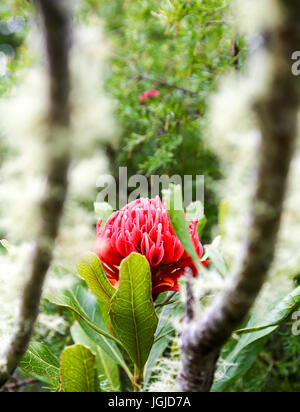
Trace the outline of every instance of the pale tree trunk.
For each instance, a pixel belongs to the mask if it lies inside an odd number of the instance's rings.
[[[279,0],[282,10],[282,23],[276,28],[270,29],[263,34],[265,42],[264,46],[273,60],[274,68],[268,93],[254,103],[262,138],[258,152],[259,164],[256,190],[251,210],[251,221],[248,231],[246,245],[239,270],[234,274],[231,285],[212,305],[200,320],[193,320],[187,323],[181,338],[181,363],[176,390],[184,392],[209,392],[213,382],[216,367],[222,348],[232,334],[244,321],[255,301],[266,279],[268,271],[273,260],[287,186],[288,175],[297,135],[297,117],[300,99],[300,80],[291,73],[291,56],[300,46],[300,0]]]
[[[50,80],[47,144],[49,148],[48,161],[47,192],[40,205],[41,215],[41,225],[35,247],[31,273],[23,291],[21,308],[15,332],[4,356],[0,361],[0,387],[10,378],[26,351],[31,337],[38,314],[43,286],[47,272],[51,263],[55,239],[57,235],[67,189],[67,175],[69,163],[68,136],[68,131],[70,123],[70,84],[69,61],[70,39],[70,17],[64,0],[35,0],[43,19]]]

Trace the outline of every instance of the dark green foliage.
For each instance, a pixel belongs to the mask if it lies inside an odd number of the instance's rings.
[[[201,1],[180,1],[162,2],[157,0],[133,2],[126,2],[122,0],[98,2],[91,0],[85,4],[84,10],[86,14],[96,12],[105,19],[107,33],[114,46],[112,68],[107,80],[107,90],[116,100],[116,113],[121,129],[120,144],[118,148],[107,147],[107,151],[115,168],[114,173],[118,176],[118,166],[127,166],[129,176],[139,173],[149,176],[154,174],[181,175],[205,175],[206,214],[209,222],[203,237],[208,241],[210,230],[217,221],[217,202],[212,187],[212,182],[221,177],[218,160],[204,142],[206,131],[206,117],[208,97],[215,88],[219,77],[236,66],[236,36],[234,28],[227,20],[226,14],[229,10],[225,2],[219,0]],[[161,92],[160,96],[149,100],[142,105],[138,97],[153,87]]]
[[[300,337],[292,334],[292,322],[287,322],[280,327],[279,331],[272,335],[263,349],[258,358],[248,373],[240,380],[231,386],[231,392],[300,392]]]
[[[8,92],[15,81],[15,77],[14,74],[20,63],[20,57],[24,58],[24,43],[25,35],[28,30],[28,20],[30,15],[31,7],[30,2],[23,0],[5,0],[1,2],[0,9],[0,54],[6,56],[7,60],[7,69],[6,73],[0,76],[0,96]]]

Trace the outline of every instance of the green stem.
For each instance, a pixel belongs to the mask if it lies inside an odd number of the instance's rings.
[[[144,371],[143,367],[140,371],[139,368],[136,366],[134,366],[134,375],[132,380],[133,388],[134,392],[141,392],[143,387],[144,379]]]
[[[177,300],[178,299],[171,301],[171,299],[178,293],[176,292],[172,292],[172,293],[168,295],[164,301],[160,304],[157,304],[155,307],[155,309],[157,309],[161,307],[166,306],[168,304],[175,303],[173,302],[179,301],[179,299]]]

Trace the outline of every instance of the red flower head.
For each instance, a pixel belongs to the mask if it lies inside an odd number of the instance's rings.
[[[154,89],[147,91],[142,94],[139,98],[140,102],[143,103],[147,100],[151,98],[158,97],[160,96],[160,92],[157,90]]]
[[[185,273],[186,268],[190,268],[191,273],[196,276],[197,270],[192,260],[185,251],[181,243],[173,231],[167,210],[158,196],[156,199],[140,199],[131,203],[118,212],[113,213],[103,228],[101,228],[102,220],[100,219],[97,225],[96,253],[103,264],[108,277],[113,285],[117,285],[119,278],[119,270],[122,260],[134,252],[144,255],[150,263],[153,286],[153,297],[165,291],[179,291],[178,279]],[[190,234],[199,258],[203,257],[203,248],[199,240],[197,228],[198,221],[195,219],[190,226]],[[206,261],[202,265],[206,265],[210,262]]]

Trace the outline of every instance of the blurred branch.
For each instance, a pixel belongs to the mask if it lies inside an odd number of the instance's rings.
[[[170,89],[181,91],[183,93],[188,94],[195,97],[195,96],[199,95],[197,93],[175,85],[173,85],[161,80],[156,80],[143,75],[139,75],[138,77],[137,75],[137,81],[148,81],[153,83],[157,85],[155,86],[160,86],[165,88]]]
[[[256,102],[255,106],[262,137],[260,146],[258,150],[259,162],[256,192],[252,203],[250,224],[240,266],[229,287],[212,305],[200,320],[189,323],[182,334],[181,343],[181,363],[176,390],[184,392],[208,392],[212,386],[217,362],[223,346],[237,327],[244,321],[255,301],[266,279],[268,271],[273,260],[287,186],[288,176],[297,134],[297,117],[300,99],[300,86],[299,79],[291,74],[291,54],[300,47],[300,6],[298,0],[281,0],[282,11],[282,23],[276,28],[270,29],[264,33],[265,45],[273,64],[273,70],[270,76],[270,85],[267,92],[261,95]]]
[[[186,299],[185,306],[185,317],[184,319],[186,323],[187,324],[193,321],[195,317],[195,306],[196,302],[194,294],[194,287],[193,289],[194,284],[194,280],[191,274],[187,272],[185,275],[186,281],[186,296],[185,301]]]
[[[46,194],[40,205],[41,225],[35,246],[31,272],[29,279],[24,288],[20,312],[15,331],[4,357],[0,362],[0,386],[4,385],[13,373],[27,349],[38,314],[42,290],[46,274],[51,263],[55,238],[57,234],[67,189],[67,173],[69,164],[68,143],[67,138],[70,121],[70,103],[69,99],[70,89],[69,59],[70,39],[70,20],[65,1],[59,0],[37,0],[36,2],[40,10],[44,23],[50,82],[47,144],[49,145],[47,187]]]
[[[206,25],[207,27],[217,25],[229,25],[229,26],[231,25],[230,22],[229,22],[225,20],[213,20],[206,23]]]
[[[234,58],[234,65],[237,71],[239,69],[240,65],[240,52],[241,52],[239,44],[239,40],[237,36],[236,37],[233,42],[232,53],[232,54]]]
[[[6,385],[1,389],[0,388],[0,393],[3,392],[14,392],[18,389],[22,388],[22,387],[34,384],[34,383],[38,382],[36,379],[32,378],[30,379],[29,379],[22,381],[17,380],[16,382]]]

